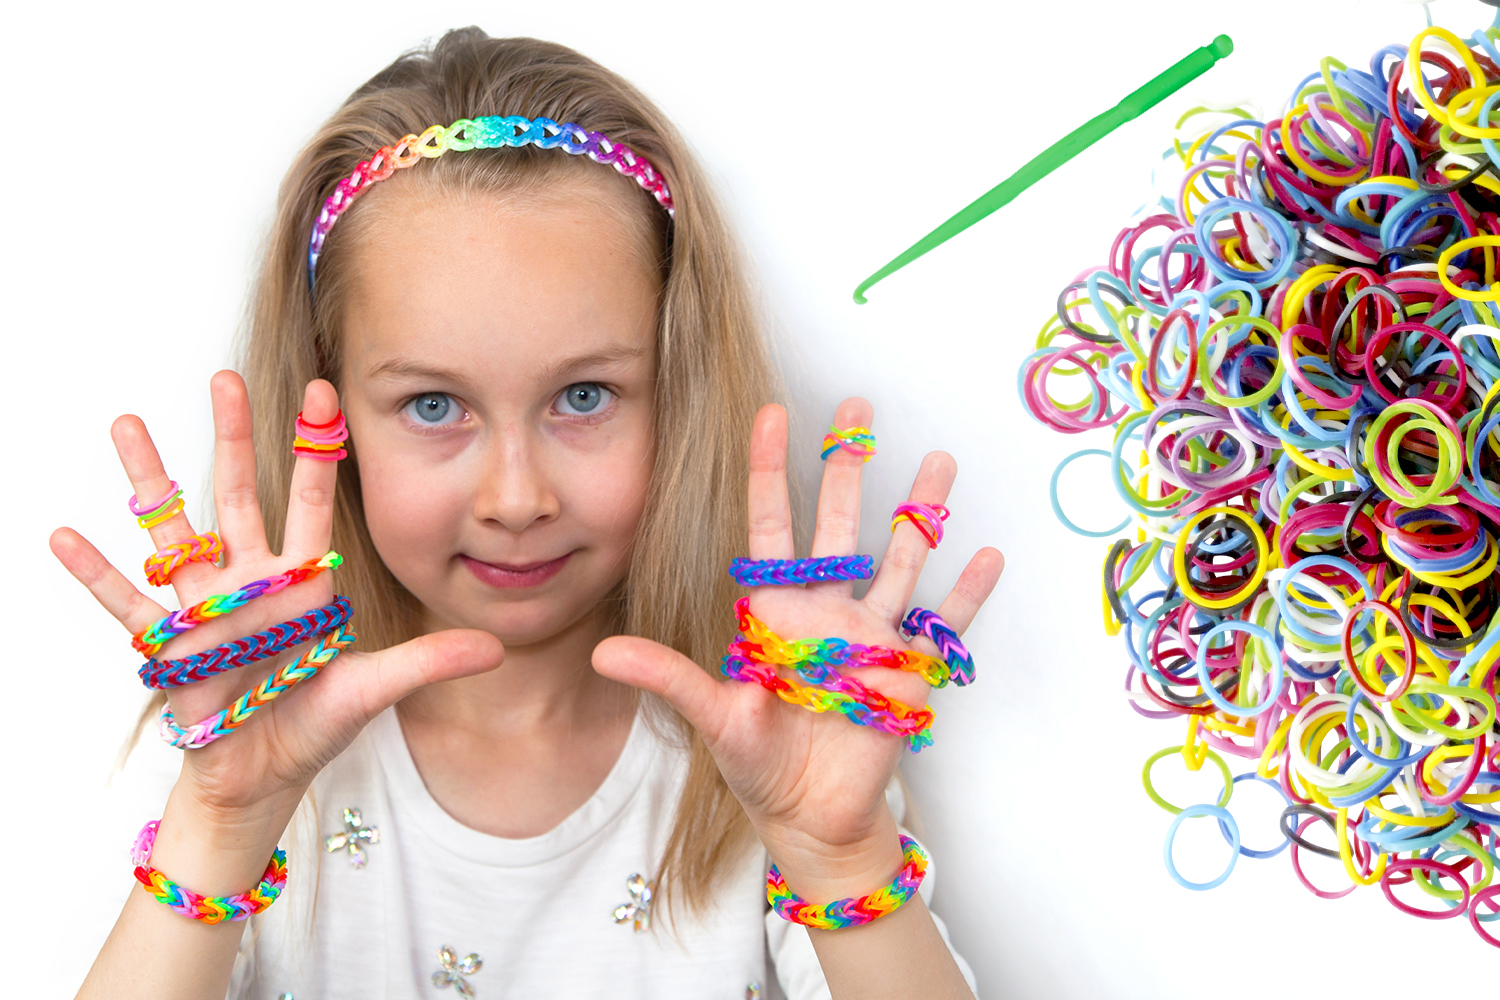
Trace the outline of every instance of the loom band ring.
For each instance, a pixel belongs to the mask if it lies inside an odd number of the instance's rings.
[[[1281,812],[1278,823],[1281,832],[1290,845],[1330,859],[1338,859],[1340,855],[1338,850],[1317,845],[1303,839],[1301,835],[1305,823],[1293,828],[1288,822],[1294,817],[1301,815],[1310,817],[1306,822],[1322,821],[1332,833],[1336,828],[1335,821],[1332,815],[1316,806],[1310,804],[1298,803],[1294,801]],[[1277,788],[1285,794],[1284,790]]]
[[[1280,215],[1252,202],[1234,198],[1224,198],[1203,207],[1194,223],[1193,231],[1198,249],[1213,246],[1215,242],[1212,235],[1214,227],[1226,216],[1246,214],[1262,224],[1276,248],[1275,265],[1260,272],[1247,272],[1232,268],[1214,254],[1202,253],[1201,258],[1209,271],[1219,280],[1243,280],[1261,289],[1274,286],[1289,274],[1296,259],[1294,251],[1298,238]]]
[[[1106,621],[1106,629],[1118,622],[1121,628],[1130,618],[1121,600],[1117,578],[1117,573],[1121,560],[1132,547],[1129,538],[1119,538],[1111,546],[1107,552],[1103,566],[1103,595],[1105,603]],[[1110,613],[1114,615],[1113,619],[1108,618]]]
[[[1180,530],[1174,545],[1173,564],[1173,577],[1181,592],[1193,603],[1210,610],[1224,610],[1241,603],[1243,599],[1253,595],[1265,577],[1269,560],[1269,548],[1264,534],[1254,520],[1244,512],[1227,506],[1209,507],[1190,516]],[[1236,519],[1248,528],[1255,542],[1258,558],[1256,570],[1242,591],[1224,598],[1205,598],[1192,587],[1186,575],[1185,556],[1195,527],[1213,515]]]
[[[1456,498],[1444,496],[1455,484],[1464,464],[1463,446],[1456,427],[1448,415],[1425,400],[1407,400],[1387,406],[1370,425],[1366,464],[1372,478],[1393,502],[1406,507],[1455,504]],[[1399,469],[1400,444],[1406,435],[1418,430],[1431,433],[1437,444],[1438,458],[1437,471],[1430,477],[1410,476]],[[1430,478],[1430,483],[1420,490],[1415,478]],[[1396,416],[1407,417],[1398,426],[1390,427]]]
[[[1312,569],[1327,567],[1342,573],[1353,583],[1357,583],[1366,601],[1375,601],[1377,596],[1367,579],[1353,564],[1334,556],[1321,555],[1308,557],[1281,571],[1281,575],[1274,580],[1273,596],[1280,616],[1281,625],[1298,638],[1310,643],[1334,642],[1341,633],[1345,618],[1350,615],[1348,601],[1322,581],[1307,574]],[[1299,576],[1307,576],[1300,586],[1311,591],[1328,603],[1331,614],[1338,619],[1338,632],[1317,632],[1301,624],[1290,603],[1290,589]],[[1317,612],[1324,610],[1310,607],[1310,611]]]
[[[1471,889],[1469,883],[1453,865],[1426,859],[1393,859],[1387,864],[1380,882],[1383,893],[1393,906],[1405,913],[1425,919],[1436,920],[1459,916],[1468,909],[1471,897]],[[1461,903],[1456,907],[1451,907],[1443,911],[1424,910],[1399,901],[1390,886],[1390,876],[1403,871],[1414,871],[1423,869],[1438,872],[1459,883],[1462,888]]]
[[[1207,353],[1216,333],[1233,325],[1250,326],[1276,343],[1281,332],[1268,321],[1258,317],[1228,316],[1214,322],[1204,334],[1199,344],[1200,387],[1209,402],[1226,408],[1253,407],[1270,398],[1280,387],[1285,371],[1276,348],[1270,348],[1271,354],[1277,359],[1272,373],[1260,389],[1247,395],[1229,397],[1219,392],[1213,385],[1213,377],[1217,372],[1218,365],[1210,366]]]
[[[1112,453],[1103,449],[1094,448],[1081,450],[1073,453],[1062,460],[1052,474],[1049,485],[1049,497],[1054,515],[1067,528],[1077,534],[1087,537],[1099,538],[1112,536],[1127,528],[1135,517],[1130,513],[1117,525],[1109,529],[1101,530],[1090,530],[1079,527],[1063,512],[1058,497],[1058,483],[1063,470],[1077,458],[1097,455],[1110,458]],[[914,519],[911,519],[926,538],[932,548],[936,548],[937,540]]]
[[[829,432],[825,435],[822,447],[821,458],[826,461],[835,451],[842,450],[861,458],[865,463],[876,455],[876,441],[874,435],[866,427],[851,427],[842,430],[830,424]]]
[[[1109,306],[1103,301],[1101,293],[1107,292],[1114,297],[1122,310],[1132,307],[1134,303],[1129,296],[1121,292],[1110,283],[1099,281],[1092,283],[1080,280],[1068,283],[1059,294],[1057,299],[1056,314],[1063,327],[1075,336],[1095,344],[1113,344],[1121,341],[1117,314],[1105,313]],[[1108,319],[1114,330],[1109,334],[1100,334],[1088,327],[1071,319],[1070,315],[1077,307],[1078,300],[1068,301],[1069,293],[1086,290],[1089,294],[1089,303],[1101,320]]]
[[[1414,568],[1408,570],[1412,575],[1428,584],[1461,591],[1487,579],[1494,572],[1497,562],[1500,558],[1500,547],[1497,547],[1494,537],[1486,534],[1486,551],[1482,563],[1472,570],[1456,577],[1446,573],[1433,573]],[[1388,540],[1382,537],[1383,544]]]
[[[1296,828],[1291,830],[1291,835],[1295,837],[1290,854],[1293,870],[1298,879],[1309,892],[1322,899],[1337,899],[1346,896],[1358,887],[1355,883],[1337,891],[1322,890],[1316,887],[1302,870],[1298,852],[1300,848],[1311,849],[1316,846],[1300,839],[1303,830],[1323,817],[1314,815],[1302,821]],[[1337,851],[1333,855],[1337,858]]]
[[[1420,578],[1427,582],[1426,577],[1439,577],[1446,578],[1453,573],[1471,570],[1483,560],[1489,547],[1487,535],[1477,536],[1468,542],[1465,548],[1450,555],[1419,554],[1412,551],[1412,546],[1403,544],[1387,535],[1382,535],[1382,543],[1388,557],[1404,569],[1416,574],[1424,574]]]
[[[244,639],[224,644],[190,656],[165,662],[152,659],[145,662],[138,672],[144,685],[153,689],[167,689],[191,683],[274,656],[292,647],[327,634],[352,619],[352,607],[347,598],[339,596],[332,603]]]
[[[1472,302],[1492,302],[1500,300],[1500,290],[1493,289],[1474,291],[1463,288],[1454,283],[1447,274],[1447,269],[1456,255],[1471,249],[1482,248],[1492,249],[1500,246],[1500,236],[1482,234],[1457,241],[1446,248],[1438,255],[1436,276],[1446,292],[1456,298]],[[1489,269],[1493,272],[1493,256],[1487,253]]]
[[[1434,341],[1446,348],[1450,356],[1449,361],[1458,368],[1458,382],[1453,399],[1460,402],[1467,383],[1466,369],[1462,362],[1462,352],[1456,343],[1441,331],[1420,322],[1402,322],[1382,327],[1367,338],[1362,356],[1362,368],[1371,388],[1388,403],[1398,403],[1402,399],[1386,389],[1375,369],[1375,359],[1383,356],[1383,352],[1396,333],[1413,333]],[[1408,339],[1403,337],[1397,355],[1407,348]]]
[[[223,552],[222,541],[216,533],[206,532],[164,546],[145,560],[143,566],[148,582],[153,586],[161,587],[169,583],[171,575],[183,566],[193,562],[203,562],[214,566]]]
[[[186,504],[179,493],[164,507],[148,516],[138,517],[138,523],[141,528],[149,530],[157,527],[183,512]]]
[[[1342,632],[1342,648],[1351,679],[1364,696],[1375,702],[1390,701],[1404,693],[1416,674],[1417,664],[1416,640],[1411,628],[1402,619],[1398,611],[1383,601],[1367,599],[1353,606],[1344,621]],[[1357,667],[1352,642],[1352,636],[1355,625],[1360,623],[1361,616],[1370,613],[1372,626],[1374,611],[1384,614],[1398,632],[1404,655],[1404,670],[1393,684],[1388,684],[1383,691],[1376,691]]]
[[[1292,842],[1283,828],[1283,842],[1275,848],[1267,850],[1256,850],[1240,845],[1239,852],[1243,856],[1258,860],[1268,859],[1277,856],[1288,848]],[[1235,784],[1247,779],[1256,781],[1268,785],[1290,806],[1295,805],[1289,794],[1274,781],[1260,776],[1254,772],[1247,772],[1235,776],[1233,780]],[[1232,842],[1228,827],[1220,820],[1220,830],[1226,841]]]
[[[1186,309],[1173,309],[1162,318],[1151,338],[1147,361],[1142,370],[1142,381],[1153,398],[1180,400],[1186,398],[1188,391],[1192,388],[1197,366],[1195,319]],[[1181,321],[1180,325],[1188,341],[1186,368],[1179,370],[1181,377],[1173,392],[1169,395],[1164,392],[1159,380],[1160,352],[1173,319]]]
[[[1170,877],[1184,888],[1196,891],[1206,891],[1221,885],[1232,873],[1242,850],[1238,826],[1231,814],[1221,807],[1207,804],[1197,804],[1185,808],[1174,817],[1169,827],[1163,851],[1164,861]],[[1199,816],[1213,816],[1217,818],[1221,829],[1228,832],[1226,837],[1231,847],[1230,861],[1222,873],[1212,880],[1205,882],[1194,882],[1186,879],[1178,871],[1172,859],[1172,848],[1178,828],[1184,820]]]
[[[1140,675],[1140,671],[1132,663],[1127,665],[1127,671],[1124,692],[1132,710],[1142,717],[1155,720],[1161,720],[1181,717],[1183,711],[1175,706],[1158,710],[1142,708],[1140,703],[1142,695],[1147,700],[1160,704],[1164,704],[1144,688],[1138,693],[1132,683],[1134,677]]]
[[[1363,392],[1363,386],[1357,385],[1352,387],[1352,392],[1345,396],[1335,396],[1316,385],[1304,372],[1304,367],[1315,372],[1321,367],[1329,369],[1326,376],[1333,380],[1338,378],[1332,371],[1332,367],[1327,361],[1311,356],[1295,357],[1291,343],[1295,330],[1306,324],[1299,324],[1283,333],[1280,346],[1282,363],[1285,371],[1296,387],[1325,409],[1334,410],[1347,410],[1358,402]]]
[[[1456,740],[1473,740],[1490,731],[1496,720],[1496,705],[1494,696],[1488,692],[1480,689],[1441,684],[1423,677],[1416,677],[1408,691],[1393,703],[1416,718],[1431,730]],[[1451,726],[1444,722],[1430,718],[1425,710],[1417,708],[1410,700],[1411,695],[1436,695],[1462,715],[1468,713],[1467,708],[1461,708],[1453,702],[1476,703],[1483,707],[1485,711],[1481,721],[1472,726]]]
[[[1430,647],[1452,650],[1464,649],[1478,642],[1488,633],[1490,622],[1486,622],[1478,632],[1468,631],[1471,627],[1466,621],[1460,626],[1461,616],[1444,602],[1428,595],[1416,595],[1418,605],[1433,608],[1446,616],[1460,633],[1457,639],[1426,632],[1409,610],[1415,588],[1414,583],[1404,590],[1401,605],[1401,619],[1421,643]]]
[[[1375,752],[1359,735],[1356,723],[1359,718],[1369,718],[1359,713],[1360,701],[1368,697],[1363,688],[1356,687],[1349,696],[1349,706],[1344,717],[1344,731],[1350,747],[1357,754],[1378,768],[1391,769],[1400,769],[1420,762],[1430,754],[1432,747],[1420,747],[1415,751],[1411,751],[1411,745],[1396,735],[1395,740],[1401,743],[1400,757],[1386,757]],[[1379,743],[1387,746],[1394,734],[1380,733],[1367,722],[1367,730],[1375,731],[1380,737]]]
[[[1112,414],[1107,411],[1108,395],[1093,369],[1076,357],[1078,348],[1067,350],[1055,350],[1037,357],[1023,368],[1020,377],[1020,390],[1023,403],[1034,418],[1048,426],[1066,433],[1092,429],[1098,426],[1107,426],[1122,416],[1123,410]],[[1089,399],[1075,404],[1060,404],[1047,393],[1044,380],[1055,368],[1057,364],[1065,360],[1076,365],[1088,379]],[[1072,417],[1069,413],[1070,406],[1074,411],[1086,409],[1081,420]],[[1040,404],[1044,398],[1052,410],[1048,413]]]
[[[1422,801],[1441,807],[1451,807],[1468,793],[1484,764],[1484,740],[1482,736],[1473,742],[1473,747],[1467,755],[1467,766],[1465,771],[1446,783],[1443,793],[1433,792],[1430,787],[1433,767],[1457,756],[1461,755],[1462,747],[1451,744],[1434,749],[1415,773],[1417,790]],[[1457,755],[1453,754],[1455,750],[1461,753]]]
[[[1151,774],[1155,763],[1163,758],[1173,754],[1182,755],[1185,744],[1161,749],[1147,759],[1142,771],[1142,781],[1149,799],[1160,808],[1174,815],[1180,815],[1184,809],[1168,802],[1160,796],[1151,782]],[[1218,800],[1218,807],[1222,808],[1227,805],[1232,796],[1234,787],[1234,778],[1227,764],[1218,753],[1204,746],[1202,753],[1203,757],[1214,764],[1223,777],[1223,790]]]
[[[1268,629],[1250,622],[1231,619],[1220,623],[1209,630],[1199,645],[1196,659],[1199,681],[1204,693],[1219,709],[1229,715],[1241,718],[1256,716],[1271,708],[1280,696],[1283,684],[1283,673],[1279,646],[1273,633]],[[1209,675],[1207,656],[1213,639],[1231,631],[1241,632],[1263,644],[1262,648],[1274,651],[1274,657],[1268,657],[1272,666],[1268,671],[1270,690],[1253,706],[1236,704],[1224,698],[1213,684]],[[1246,694],[1244,679],[1248,666],[1243,665],[1239,668],[1241,677],[1240,694]]]
[[[1485,153],[1480,153],[1473,157],[1478,164],[1454,180],[1436,166],[1438,160],[1451,155],[1445,150],[1439,149],[1420,160],[1416,181],[1420,189],[1431,194],[1450,194],[1474,183],[1479,176],[1487,172],[1491,166],[1491,162]],[[1448,178],[1444,183],[1434,184],[1424,180],[1429,170]]]
[[[1486,79],[1483,69],[1463,41],[1447,29],[1430,26],[1416,34],[1408,46],[1403,65],[1410,70],[1412,78],[1409,84],[1409,91],[1430,117],[1443,125],[1450,125],[1451,117],[1447,109],[1438,104],[1430,92],[1425,78],[1421,72],[1421,63],[1425,61],[1437,65],[1448,74],[1444,89],[1451,84],[1460,69],[1443,55],[1422,51],[1422,43],[1427,38],[1432,37],[1448,44],[1459,57],[1471,85],[1473,81]],[[1500,137],[1500,130],[1493,130],[1493,137]]]
[[[154,516],[178,498],[181,492],[179,485],[174,479],[170,484],[165,494],[159,499],[148,504],[139,502],[137,494],[132,494],[127,503],[130,513],[138,518],[149,518]]]

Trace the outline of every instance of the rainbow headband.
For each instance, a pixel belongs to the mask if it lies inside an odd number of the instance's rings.
[[[561,125],[550,119],[510,115],[462,119],[449,126],[433,125],[419,135],[408,134],[394,145],[382,147],[373,157],[360,163],[348,177],[340,180],[333,194],[326,200],[311,233],[308,251],[309,285],[313,283],[316,263],[330,229],[351,204],[374,183],[390,177],[396,170],[406,168],[424,159],[434,159],[450,151],[534,145],[542,149],[560,148],[572,155],[585,155],[634,179],[672,215],[674,211],[673,200],[663,177],[650,162],[626,145],[572,123]]]

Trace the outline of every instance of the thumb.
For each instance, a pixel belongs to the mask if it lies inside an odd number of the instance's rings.
[[[419,688],[437,682],[455,679],[489,671],[499,666],[505,655],[504,647],[497,638],[486,632],[468,629],[454,629],[423,635],[400,645],[369,654],[357,670],[342,671],[337,675],[356,686],[353,694],[366,723],[389,707]]]
[[[611,679],[655,693],[667,701],[712,744],[722,729],[728,710],[727,687],[714,679],[699,665],[677,651],[644,638],[616,635],[601,642],[594,650],[592,661],[596,672]]]

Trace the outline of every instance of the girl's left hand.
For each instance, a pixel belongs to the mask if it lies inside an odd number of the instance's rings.
[[[787,703],[759,685],[718,680],[678,652],[645,639],[621,636],[608,639],[595,650],[594,665],[601,674],[664,696],[701,734],[727,782],[794,892],[815,902],[862,895],[889,881],[902,864],[898,834],[883,794],[907,746],[903,738],[852,723],[839,712],[818,714]],[[913,524],[900,522],[864,598],[855,599],[852,582],[754,588],[750,593],[751,611],[783,639],[840,637],[852,642],[937,653],[925,638],[905,643],[898,630],[930,547]],[[757,413],[751,440],[749,486],[749,558],[795,558],[786,476],[787,421],[784,409],[770,404]],[[840,449],[825,462],[811,557],[854,554],[858,539],[862,458]],[[962,634],[998,581],[1004,562],[999,550],[985,547],[973,557],[937,613]],[[841,671],[889,697],[914,708],[926,703],[930,688],[919,674],[882,668]],[[910,500],[931,504],[945,502],[957,471],[952,456],[936,451],[925,458],[910,491]],[[838,407],[836,427],[870,426],[871,404],[854,397]]]

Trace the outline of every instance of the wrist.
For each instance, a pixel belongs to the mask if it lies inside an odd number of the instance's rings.
[[[149,864],[175,882],[202,896],[221,896],[244,892],[258,883],[296,805],[283,809],[279,803],[267,802],[254,807],[225,808],[206,804],[181,780],[173,790],[164,809]]]
[[[779,831],[761,834],[763,842],[790,890],[811,903],[818,904],[867,895],[888,884],[904,864],[899,832],[888,810],[883,810],[883,820],[868,834],[852,840],[830,843],[797,831]]]

